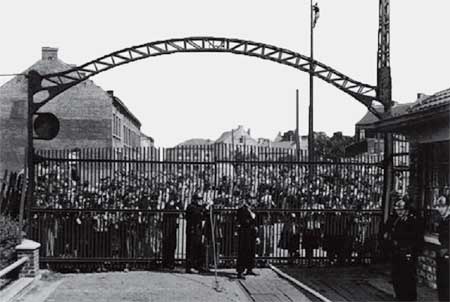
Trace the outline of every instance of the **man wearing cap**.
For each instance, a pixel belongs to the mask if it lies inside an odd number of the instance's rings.
[[[246,271],[245,275],[257,275],[251,270],[254,268],[255,262],[256,235],[257,231],[256,222],[256,215],[251,210],[249,205],[247,201],[244,201],[243,205],[238,209],[236,214],[237,216],[238,238],[238,244],[237,273],[237,277],[240,279],[246,279],[243,275],[245,269]]]
[[[203,209],[199,204],[199,200],[201,200],[201,196],[195,194],[192,198],[191,202],[186,209],[186,273],[192,273],[192,268],[193,268],[199,271],[201,270],[202,261],[201,257],[202,251],[202,231]]]
[[[394,207],[395,213],[390,222],[389,227],[384,234],[384,238],[390,238],[392,245],[392,270],[391,274],[396,298],[397,301],[417,301],[416,276],[416,261],[419,247],[423,235],[416,216],[410,210],[404,199],[401,199],[395,202]]]
[[[437,255],[436,268],[436,282],[437,284],[439,301],[450,301],[449,294],[449,244],[450,212],[450,202],[448,196],[441,195],[438,200],[437,208],[442,218],[438,227],[439,241],[441,245]]]

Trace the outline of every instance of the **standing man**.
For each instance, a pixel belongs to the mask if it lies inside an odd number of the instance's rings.
[[[252,270],[255,265],[255,258],[256,236],[257,231],[256,222],[256,214],[251,210],[249,205],[247,201],[244,201],[243,205],[238,209],[236,214],[237,216],[238,238],[238,246],[237,271],[237,279],[246,279],[243,275],[245,269],[246,271],[245,275],[256,275]]]
[[[178,217],[178,212],[179,208],[175,205],[175,201],[173,197],[172,197],[170,202],[166,204],[165,209],[166,211],[163,215],[162,227],[163,239],[163,247],[162,264],[163,268],[174,269],[175,265],[175,254],[177,239],[177,231],[178,225],[177,221]]]
[[[420,225],[416,216],[410,210],[404,199],[400,199],[394,204],[395,216],[391,220],[383,237],[386,239],[390,238],[392,245],[392,270],[391,274],[395,293],[397,301],[417,301],[416,276],[416,262],[419,246],[423,237]]]
[[[436,275],[439,301],[450,301],[449,292],[449,265],[450,267],[449,258],[449,243],[450,213],[450,202],[448,196],[441,195],[438,200],[437,208],[442,217],[442,219],[438,227],[439,239],[441,246],[438,252],[436,264]]]
[[[202,261],[201,257],[202,253],[202,230],[203,208],[199,205],[199,201],[202,198],[197,194],[195,194],[192,199],[186,210],[186,273],[192,273],[192,268],[198,271],[202,270],[201,269]]]

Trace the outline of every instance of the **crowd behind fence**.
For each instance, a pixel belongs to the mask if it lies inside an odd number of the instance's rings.
[[[321,263],[340,264],[372,261],[380,252],[378,234],[381,222],[381,206],[383,182],[382,155],[365,154],[353,157],[328,160],[318,157],[315,162],[309,162],[306,153],[293,150],[248,146],[211,145],[203,146],[168,148],[38,150],[40,158],[35,170],[36,185],[29,226],[32,238],[41,242],[41,261],[51,263],[64,261],[114,263],[131,261],[138,262],[161,261],[167,226],[167,216],[176,224],[176,260],[185,260],[185,210],[194,195],[203,197],[201,202],[214,201],[214,221],[219,259],[222,264],[232,262],[236,258],[237,245],[235,211],[244,200],[251,201],[257,214],[258,236],[257,261],[317,261]],[[405,192],[408,182],[404,160],[397,156],[398,165],[395,186]],[[205,258],[211,258],[211,232],[205,231],[203,236]],[[168,203],[175,203],[175,211],[166,211]]]
[[[300,208],[333,209],[380,209],[381,205],[383,181],[383,172],[381,164],[381,156],[360,156],[355,158],[309,163],[304,153],[297,156],[295,150],[279,150],[271,148],[242,147],[234,150],[225,144],[205,147],[166,149],[143,148],[139,149],[102,149],[50,151],[40,151],[39,154],[45,158],[36,168],[36,183],[35,206],[41,208],[121,209],[141,209],[150,210],[163,209],[167,202],[174,199],[184,210],[194,194],[198,194],[207,198],[213,198],[216,205],[223,208],[235,208],[243,199],[251,197],[257,199],[259,208],[296,209]]]
[[[314,259],[331,263],[346,263],[350,261],[370,261],[379,251],[376,238],[379,226],[383,179],[381,156],[362,156],[331,161],[320,159],[311,164],[305,154],[291,150],[245,146],[214,145],[165,149],[146,148],[123,149],[42,150],[38,152],[42,159],[36,166],[36,185],[30,223],[32,238],[42,243],[41,254],[44,263],[60,260],[86,261],[159,260],[162,256],[165,230],[164,216],[176,214],[177,239],[176,260],[185,260],[185,224],[184,211],[194,195],[203,196],[203,203],[212,199],[214,206],[214,221],[219,259],[223,264],[235,259],[237,247],[235,210],[245,200],[250,200],[257,212],[258,235],[257,260],[288,260],[292,258],[310,261]],[[203,237],[206,259],[211,255],[210,232],[204,232]],[[164,209],[172,201],[179,210],[171,213]]]

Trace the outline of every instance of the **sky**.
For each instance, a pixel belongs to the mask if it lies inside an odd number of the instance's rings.
[[[0,4],[0,74],[19,73],[40,59],[42,46],[59,47],[59,58],[67,63],[79,65],[114,51],[134,45],[160,40],[193,36],[213,36],[244,39],[275,45],[309,56],[309,0],[284,1],[248,0],[132,1],[96,0],[63,1],[59,0],[21,1],[2,0]],[[308,74],[287,66],[255,58],[230,54],[202,53],[198,54],[175,54],[150,58],[119,67],[93,77],[93,81],[106,90],[112,90],[142,122],[142,132],[153,137],[157,146],[172,146],[191,138],[217,139],[222,132],[242,125],[250,129],[253,137],[274,138],[279,131],[286,131],[295,127],[295,90],[300,90],[300,134],[307,134],[308,121],[309,83]],[[450,87],[450,42],[448,38],[450,27],[450,0],[404,0],[391,2],[391,63],[393,82],[393,99],[401,103],[416,101],[417,93],[431,94]],[[378,19],[378,0],[319,0],[320,16],[315,31],[314,45],[315,59],[361,82],[375,85]],[[353,136],[355,123],[365,114],[366,108],[351,97],[317,78],[315,82],[314,125],[315,131],[323,131],[330,135],[337,131]],[[7,81],[9,77],[0,77],[0,85]]]

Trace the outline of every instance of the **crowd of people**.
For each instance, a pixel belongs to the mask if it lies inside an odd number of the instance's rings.
[[[219,167],[210,165],[163,165],[156,169],[144,171],[124,166],[113,171],[99,168],[94,170],[80,164],[50,162],[41,164],[37,169],[36,182],[36,207],[43,209],[87,209],[93,211],[76,211],[35,215],[36,221],[35,230],[46,244],[46,256],[68,255],[83,257],[102,256],[125,257],[153,257],[164,254],[163,238],[165,233],[165,214],[158,211],[170,209],[185,210],[195,196],[200,196],[201,202],[212,201],[215,209],[236,210],[246,199],[258,213],[258,234],[259,242],[256,248],[258,255],[264,258],[276,257],[281,255],[296,257],[303,251],[308,259],[318,256],[328,255],[330,261],[340,263],[349,261],[355,248],[359,250],[358,257],[373,248],[378,220],[371,216],[356,214],[361,210],[379,210],[381,202],[382,176],[378,167],[359,165],[337,165],[325,164],[316,166],[313,179],[309,178],[307,166],[279,164],[223,164]],[[219,252],[226,256],[235,253],[234,219],[231,213],[223,212],[215,216],[218,230],[217,239],[221,246]],[[178,246],[184,246],[183,239],[170,246],[171,251]],[[183,224],[183,215],[177,214],[177,224]],[[277,213],[264,213],[265,210],[282,210]],[[340,213],[341,210],[356,210],[349,214]],[[337,212],[322,213],[330,208]],[[288,211],[300,211],[290,215]],[[177,232],[179,239],[182,227]],[[286,255],[279,250],[286,250]]]
[[[138,209],[163,209],[170,199],[175,199],[181,209],[185,209],[194,194],[201,194],[205,199],[212,197],[216,206],[220,208],[237,208],[243,199],[256,198],[258,208],[296,209],[301,208],[331,209],[342,210],[348,209],[369,210],[381,209],[383,177],[381,168],[375,166],[322,164],[313,167],[310,174],[306,165],[272,164],[255,164],[179,165],[162,164],[158,167],[146,167],[147,170],[132,169],[125,167],[114,169],[101,167],[93,168],[79,164],[71,165],[67,163],[48,162],[40,165],[37,170],[36,185],[36,206],[40,208]]]

